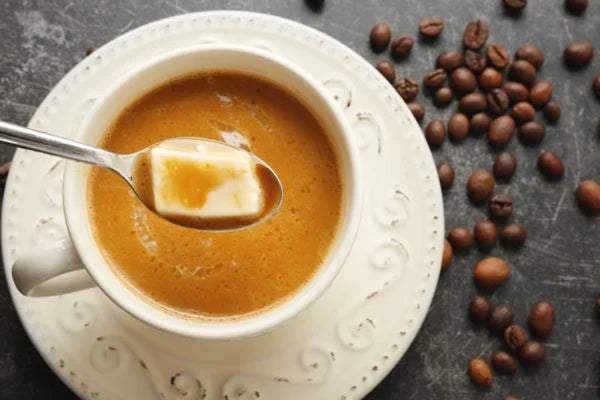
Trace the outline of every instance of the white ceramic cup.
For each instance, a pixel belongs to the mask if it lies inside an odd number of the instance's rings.
[[[340,109],[322,85],[300,68],[270,52],[254,48],[234,45],[205,45],[174,51],[151,61],[141,69],[131,73],[106,90],[105,95],[97,101],[77,134],[76,140],[93,145],[97,144],[120,112],[130,103],[151,90],[171,80],[201,71],[220,70],[236,71],[261,77],[285,87],[312,109],[327,133],[339,159],[344,194],[342,221],[335,240],[323,265],[308,283],[286,302],[267,311],[245,318],[210,322],[178,316],[153,305],[136,294],[113,270],[103,256],[93,236],[87,209],[87,181],[90,166],[69,161],[65,170],[63,192],[64,213],[70,237],[49,248],[35,249],[19,256],[12,268],[12,275],[17,288],[24,295],[35,295],[36,289],[69,272],[85,268],[97,286],[120,307],[139,319],[160,329],[189,337],[208,339],[237,339],[261,334],[295,316],[318,298],[333,281],[349,254],[357,232],[362,209],[362,184],[357,150],[353,144],[349,127]],[[66,293],[82,287],[68,281],[66,286],[61,286],[57,291]]]

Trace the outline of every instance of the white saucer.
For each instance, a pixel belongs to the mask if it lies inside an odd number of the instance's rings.
[[[353,399],[363,397],[379,383],[405,353],[424,320],[438,280],[443,244],[443,215],[441,195],[434,163],[421,131],[405,104],[379,73],[353,51],[320,32],[291,21],[267,15],[239,12],[209,12],[178,16],[146,25],[115,39],[82,61],[48,95],[28,125],[32,128],[72,136],[97,97],[113,80],[150,59],[174,48],[217,42],[232,42],[256,46],[277,53],[309,71],[333,93],[355,130],[357,146],[361,149],[366,188],[365,209],[356,243],[342,272],[326,293],[303,314],[279,329],[251,340],[227,342],[192,341],[153,329],[120,310],[96,288],[54,298],[26,298],[18,294],[10,277],[13,262],[23,249],[44,245],[66,235],[61,199],[63,160],[26,151],[17,150],[5,192],[2,220],[2,244],[5,269],[13,300],[30,338],[50,366],[71,389],[84,399],[246,399]]]

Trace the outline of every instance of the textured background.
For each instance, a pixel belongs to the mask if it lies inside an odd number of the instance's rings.
[[[88,46],[99,46],[122,33],[154,20],[186,12],[220,9],[249,10],[279,15],[313,26],[348,45],[374,64],[386,56],[371,53],[366,39],[372,24],[382,21],[391,25],[394,35],[403,33],[416,37],[419,19],[429,15],[442,15],[447,26],[441,38],[433,43],[419,40],[408,59],[396,64],[399,75],[411,75],[420,80],[432,68],[439,51],[460,47],[464,24],[479,17],[490,23],[490,41],[498,41],[512,52],[525,42],[540,46],[547,58],[538,76],[553,81],[556,99],[562,106],[563,116],[557,125],[548,127],[546,139],[539,147],[523,148],[514,138],[507,148],[517,155],[519,167],[510,185],[498,185],[495,191],[511,193],[517,205],[512,219],[525,225],[530,234],[525,247],[517,251],[504,251],[499,245],[491,253],[507,258],[513,269],[510,281],[491,295],[492,301],[508,303],[514,308],[516,323],[524,324],[531,305],[544,298],[556,307],[557,323],[547,342],[547,360],[542,366],[527,370],[522,368],[512,377],[497,376],[492,390],[478,390],[470,382],[466,372],[469,359],[478,356],[489,360],[492,352],[502,346],[499,339],[490,335],[486,328],[469,322],[466,311],[470,297],[477,292],[471,277],[472,268],[483,255],[476,250],[455,256],[450,269],[442,274],[431,310],[421,332],[405,357],[368,399],[501,399],[509,394],[524,399],[598,399],[600,391],[600,326],[593,307],[600,290],[600,220],[582,215],[575,202],[573,192],[578,181],[589,178],[600,180],[599,102],[590,89],[592,78],[600,72],[600,53],[589,67],[575,73],[564,68],[561,58],[563,48],[573,40],[588,40],[600,51],[600,2],[593,0],[585,15],[578,17],[565,13],[562,0],[532,0],[520,16],[506,14],[499,0],[329,0],[321,13],[312,13],[301,0],[216,0],[196,1],[162,0],[35,1],[1,0],[0,5],[0,119],[25,125],[41,101],[62,76],[83,58]],[[29,341],[15,313],[4,281],[0,278],[0,399],[70,399],[75,398],[47,367]],[[453,188],[445,194],[447,229],[457,226],[472,227],[487,211],[468,204],[464,187],[470,173],[477,168],[490,169],[494,156],[484,140],[470,138],[455,146],[448,142],[433,154],[437,162],[450,161],[458,172]],[[566,167],[566,176],[558,183],[546,183],[534,167],[540,150],[550,150],[562,157]],[[424,121],[448,118],[455,106],[440,110],[433,107],[430,97],[418,96],[428,110]],[[0,163],[11,159],[14,149],[0,144]]]

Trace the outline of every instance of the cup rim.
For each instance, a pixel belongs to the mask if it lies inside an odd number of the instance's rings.
[[[88,248],[88,238],[94,243],[96,251],[100,252],[93,235],[85,235],[85,226],[88,222],[83,222],[74,216],[74,209],[86,206],[77,203],[74,193],[78,189],[77,182],[83,169],[88,170],[90,167],[68,161],[64,174],[63,195],[63,205],[67,227],[72,240],[85,268],[100,289],[116,304],[131,315],[142,321],[162,330],[184,336],[199,339],[240,339],[254,336],[267,332],[299,314],[320,297],[331,284],[341,269],[353,246],[360,222],[363,199],[362,180],[358,150],[351,142],[351,131],[342,111],[318,81],[299,67],[272,53],[258,48],[242,45],[220,44],[204,44],[171,51],[151,60],[142,67],[132,71],[120,78],[99,97],[85,118],[76,134],[76,139],[81,139],[104,105],[138,75],[148,72],[180,57],[185,57],[196,53],[233,52],[261,58],[291,72],[298,79],[304,82],[326,105],[327,110],[313,110],[314,112],[331,114],[341,133],[342,145],[347,153],[350,161],[348,165],[353,187],[344,194],[345,206],[348,210],[345,221],[340,222],[345,225],[344,232],[338,232],[336,249],[331,249],[327,260],[311,278],[289,298],[269,309],[259,313],[255,316],[223,322],[210,322],[196,321],[192,323],[180,316],[173,315],[145,300],[122,280],[102,256],[102,262],[105,268],[95,267],[98,257],[92,257]],[[129,299],[117,295],[109,284],[113,283],[115,277],[130,295]],[[142,312],[144,308],[151,308],[167,318],[159,318],[147,312]],[[162,82],[157,82],[154,87],[159,86]],[[170,78],[175,79],[179,76],[175,75]],[[182,323],[175,324],[174,319]],[[106,270],[112,277],[107,277]]]

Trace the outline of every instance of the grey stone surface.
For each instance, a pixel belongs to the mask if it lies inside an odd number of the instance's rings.
[[[464,24],[478,17],[490,22],[490,42],[499,41],[512,52],[523,43],[539,45],[547,57],[539,76],[554,82],[555,98],[562,106],[563,116],[557,125],[549,125],[546,139],[541,145],[526,149],[514,138],[507,148],[518,156],[518,172],[510,183],[498,185],[496,191],[512,194],[517,209],[511,219],[523,223],[530,233],[525,247],[517,251],[507,251],[498,245],[490,254],[506,257],[513,269],[508,283],[489,295],[495,303],[508,303],[515,309],[517,324],[525,324],[528,311],[535,302],[544,299],[555,305],[557,321],[553,332],[546,342],[548,354],[545,364],[533,369],[522,368],[512,377],[497,375],[492,389],[479,391],[470,382],[466,372],[469,359],[478,356],[488,360],[492,352],[503,345],[488,330],[467,320],[466,310],[470,297],[478,292],[471,279],[472,267],[484,255],[476,250],[455,256],[450,269],[443,273],[427,321],[405,357],[367,399],[500,399],[511,394],[524,400],[545,399],[598,399],[600,386],[600,325],[593,306],[600,291],[600,219],[584,216],[577,207],[573,193],[578,181],[589,178],[600,180],[599,102],[590,89],[593,76],[600,73],[600,53],[595,56],[592,65],[576,73],[565,68],[561,59],[563,49],[570,41],[587,40],[600,52],[600,2],[593,0],[585,15],[576,17],[565,12],[562,0],[532,0],[519,16],[504,11],[500,0],[328,0],[322,12],[312,13],[301,0],[276,1],[264,0],[170,0],[84,1],[4,0],[0,2],[0,119],[26,124],[39,103],[64,74],[84,57],[88,46],[98,46],[131,29],[151,21],[180,13],[217,9],[240,9],[276,14],[310,25],[335,37],[374,64],[388,55],[374,55],[365,41],[371,26],[381,20],[391,25],[394,34],[417,35],[419,19],[427,15],[441,15],[447,24],[440,39],[431,43],[418,40],[409,58],[396,64],[399,75],[411,75],[420,80],[432,68],[438,53],[443,49],[460,48]],[[71,399],[75,397],[48,369],[29,341],[14,310],[4,279],[0,279],[0,399]],[[459,145],[447,142],[433,154],[437,162],[450,161],[456,167],[457,179],[445,196],[447,229],[457,226],[472,227],[477,220],[486,216],[486,208],[475,208],[467,202],[464,186],[473,169],[490,169],[495,155],[483,139],[469,138]],[[536,170],[536,160],[540,150],[552,150],[562,157],[566,166],[566,176],[558,183],[547,183]],[[433,119],[447,119],[455,107],[436,109],[427,95],[418,96],[427,108],[424,124]],[[0,144],[0,163],[11,159],[14,150]]]

